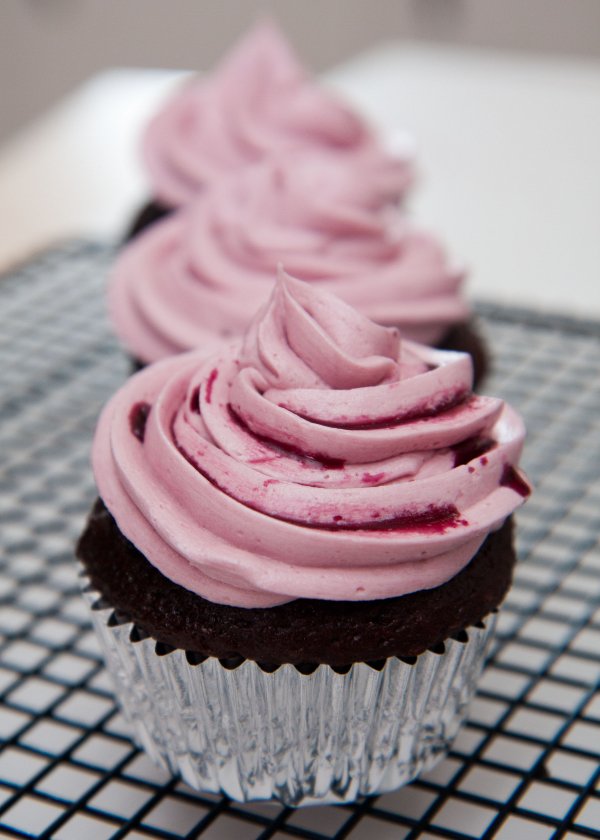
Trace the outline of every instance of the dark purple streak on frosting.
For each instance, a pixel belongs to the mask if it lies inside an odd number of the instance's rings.
[[[381,472],[373,474],[365,472],[361,478],[361,482],[365,484],[376,484],[380,482],[385,476],[385,472]]]
[[[317,425],[348,430],[372,430],[390,428],[416,421],[433,419],[456,408],[460,408],[469,398],[471,392],[462,390],[448,396],[433,407],[418,407],[408,410],[404,413],[371,421],[347,423],[340,421],[326,421],[314,418],[294,411],[284,404],[278,404],[283,408],[300,417]]]
[[[506,464],[503,471],[500,482],[500,485],[510,488],[520,495],[521,497],[526,498],[530,495],[531,489],[519,474],[515,468],[509,464]]]
[[[138,402],[132,406],[129,415],[129,423],[132,434],[142,443],[144,442],[146,424],[152,406],[146,402]]]
[[[450,528],[454,528],[468,524],[465,519],[460,519],[460,513],[454,504],[439,506],[430,505],[424,510],[414,511],[406,510],[391,518],[381,519],[378,512],[371,512],[371,520],[358,523],[343,524],[337,517],[333,517],[334,522],[326,525],[307,523],[309,527],[318,527],[331,531],[344,530],[392,531],[415,531],[423,533],[443,533]]]
[[[368,531],[379,532],[404,531],[435,534],[443,534],[449,529],[468,525],[468,521],[460,518],[461,514],[453,503],[440,506],[432,505],[420,510],[401,510],[396,516],[385,519],[379,519],[380,513],[371,512],[371,520],[344,524],[340,515],[335,515],[331,523],[314,522],[279,516],[255,503],[251,503],[233,496],[212,476],[203,469],[197,459],[185,450],[178,442],[174,429],[175,415],[171,423],[171,435],[176,448],[185,460],[211,484],[237,502],[266,516],[303,527],[332,531]]]
[[[454,454],[454,467],[460,466],[466,464],[475,458],[483,455],[495,447],[495,443],[492,439],[479,437],[471,437],[450,448]]]
[[[215,367],[211,372],[206,382],[206,393],[205,391],[206,402],[210,404],[211,402],[213,385],[218,375],[218,371]]]
[[[258,434],[252,431],[242,418],[235,410],[230,403],[227,407],[231,419],[235,422],[238,427],[265,446],[272,450],[277,455],[281,455],[292,458],[308,466],[316,466],[324,470],[331,469],[343,469],[346,462],[342,459],[333,458],[322,453],[310,452],[305,452],[298,447],[291,444],[285,444],[269,437]]]
[[[200,414],[199,400],[199,396],[200,386],[196,386],[193,390],[192,394],[190,398],[190,410],[196,414]]]

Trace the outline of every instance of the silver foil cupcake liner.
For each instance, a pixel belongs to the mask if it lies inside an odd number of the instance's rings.
[[[351,802],[360,796],[377,794],[396,789],[435,765],[447,752],[468,710],[496,622],[496,615],[489,615],[481,626],[472,627],[458,639],[448,639],[439,652],[427,651],[409,662],[389,657],[379,670],[365,663],[355,663],[344,675],[323,664],[307,675],[286,663],[270,674],[248,659],[232,669],[211,656],[194,665],[184,651],[165,648],[149,638],[141,639],[131,623],[120,623],[96,591],[84,590],[120,706],[138,743],[155,762],[181,776],[187,784],[198,791],[223,792],[236,801],[275,799],[292,806]]]

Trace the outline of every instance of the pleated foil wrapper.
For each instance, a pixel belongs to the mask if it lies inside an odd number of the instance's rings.
[[[139,636],[131,623],[119,623],[113,610],[88,586],[84,591],[119,704],[137,742],[157,764],[166,767],[197,791],[222,792],[237,801],[276,799],[289,806],[351,802],[361,795],[372,795],[394,790],[434,766],[447,752],[467,713],[496,623],[496,615],[489,615],[480,626],[471,627],[457,639],[448,639],[438,652],[428,651],[409,661],[389,657],[380,668],[357,662],[343,675],[322,664],[309,674],[300,673],[293,665],[286,664],[269,674],[253,661],[245,660],[235,668],[209,656],[197,665],[185,651],[176,649],[164,655],[165,648],[150,638],[131,641]]]

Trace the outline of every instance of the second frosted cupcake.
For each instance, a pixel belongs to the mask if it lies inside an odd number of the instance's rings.
[[[440,243],[433,236],[415,229],[392,204],[397,180],[404,176],[394,163],[377,158],[356,156],[354,165],[323,155],[290,155],[284,159],[259,165],[206,191],[191,207],[158,224],[127,247],[117,261],[109,289],[110,310],[115,329],[136,360],[143,364],[195,347],[209,352],[225,340],[243,334],[256,307],[268,300],[274,272],[280,262],[315,286],[334,293],[378,323],[401,328],[402,337],[472,353],[478,379],[485,369],[485,349],[470,324],[471,313],[463,292],[463,273],[451,267]]]

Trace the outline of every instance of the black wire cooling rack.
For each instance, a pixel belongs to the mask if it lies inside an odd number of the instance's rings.
[[[530,432],[524,462],[537,491],[518,517],[519,565],[514,586],[500,616],[500,636],[469,717],[449,757],[428,774],[401,791],[346,806],[295,810],[268,803],[241,805],[213,795],[197,795],[156,767],[129,742],[124,722],[116,710],[79,591],[72,548],[95,493],[87,456],[99,407],[127,374],[129,364],[112,337],[104,316],[103,287],[113,253],[108,247],[78,242],[48,251],[0,281],[0,838],[32,836],[62,840],[105,840],[109,838],[203,838],[207,840],[262,840],[295,837],[310,840],[402,840],[406,838],[497,838],[505,840],[600,837],[600,643],[600,325],[487,306],[481,308],[481,327],[495,360],[495,372],[486,383],[485,392],[501,394],[523,412]]]

